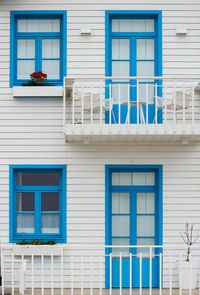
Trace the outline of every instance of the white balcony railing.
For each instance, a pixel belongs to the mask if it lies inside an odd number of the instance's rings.
[[[200,283],[199,276],[199,269],[200,257],[199,248],[192,248],[192,256],[190,262],[187,262],[187,270],[185,273],[185,268],[186,248],[161,246],[106,246],[92,247],[52,246],[17,246],[5,245],[1,247],[1,265],[2,287],[2,295],[9,290],[11,294],[18,294],[18,290],[22,294],[43,294],[85,294],[106,294],[112,295],[118,290],[119,294],[134,294],[137,288],[140,295],[149,293],[149,295],[157,294],[162,295],[168,290],[168,294],[182,294],[183,288],[187,288],[190,295],[199,293],[197,289]]]
[[[135,136],[148,135],[163,136],[168,137],[175,135],[182,139],[185,138],[196,140],[200,140],[200,93],[198,85],[200,79],[188,78],[140,77],[121,77],[89,78],[85,77],[83,78],[64,78],[64,84],[63,113],[63,128],[68,140],[80,140],[81,136],[91,138],[96,136],[96,138],[105,138],[111,135],[126,136],[130,138]]]

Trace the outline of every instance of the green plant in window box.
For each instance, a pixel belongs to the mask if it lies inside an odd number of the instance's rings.
[[[23,239],[22,241],[19,241],[15,244],[20,245],[55,245],[56,243],[56,242],[52,240],[44,241],[38,240],[40,239],[35,240],[27,241]]]
[[[34,72],[31,74],[30,75],[31,80],[27,82],[22,84],[22,86],[52,86],[51,84],[47,83],[47,74],[46,74],[41,71],[37,72]]]

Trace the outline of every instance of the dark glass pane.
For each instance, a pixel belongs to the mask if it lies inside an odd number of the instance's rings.
[[[27,211],[34,211],[34,192],[20,192],[18,193],[17,194],[17,210],[18,212]]]
[[[59,211],[59,192],[43,192],[41,196],[41,205],[42,211]]]
[[[22,186],[20,185],[27,186],[58,186],[59,184],[59,173],[57,172],[18,172],[17,175],[17,185]]]

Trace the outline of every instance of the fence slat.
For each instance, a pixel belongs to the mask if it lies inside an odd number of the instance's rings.
[[[110,272],[109,285],[110,289],[109,290],[109,294],[112,295],[112,253],[110,253],[109,258]]]
[[[42,290],[40,291],[42,291],[42,295],[44,295],[44,256],[42,253],[41,258],[41,273],[42,277],[41,275],[42,285],[41,286]]]
[[[51,256],[51,295],[55,294],[54,293],[54,274],[53,269],[54,271],[54,258],[52,253]]]
[[[179,261],[179,295],[182,295],[182,255],[180,252]]]
[[[74,257],[72,252],[71,257],[71,295],[75,294],[74,293]]]
[[[122,295],[122,254],[120,251],[120,262],[119,273],[120,283],[119,294]]]
[[[31,258],[31,276],[32,276],[31,280],[31,284],[32,286],[31,287],[32,291],[32,295],[34,295],[34,256],[32,253]]]
[[[130,262],[130,278],[129,279],[130,281],[129,284],[130,282],[129,287],[129,294],[132,295],[132,254],[131,252],[129,256]]]
[[[150,251],[149,266],[149,271],[150,269],[149,276],[149,295],[152,295],[152,247],[150,247]]]
[[[100,293],[99,291],[100,295],[102,295],[102,256],[100,253],[99,257],[100,269],[100,278],[99,283],[100,281]]]
[[[142,295],[142,254],[141,251],[139,256],[140,262],[140,293],[139,291],[140,295]]]
[[[159,295],[162,295],[162,253],[160,253],[159,256]]]
[[[1,281],[2,285],[2,295],[4,295],[4,287],[5,289],[4,280],[4,270],[5,272],[4,267],[4,253],[2,247],[1,250],[1,275],[2,283]]]
[[[172,257],[170,254],[169,259],[169,277],[170,275],[169,280],[169,294],[172,295]]]
[[[61,295],[65,294],[64,293],[64,260],[63,262],[64,258],[64,250],[62,246],[61,251]]]
[[[15,257],[14,259],[14,253],[12,253],[11,257],[12,261],[11,259],[12,263],[11,264],[12,270],[11,269],[12,274],[11,278],[12,276],[12,295],[14,295],[14,281],[15,283],[14,274],[14,269],[15,265],[14,261]]]

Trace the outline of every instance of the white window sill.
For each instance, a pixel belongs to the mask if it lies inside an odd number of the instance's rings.
[[[63,95],[63,87],[61,86],[15,86],[17,87],[13,87],[13,97],[62,97]]]

